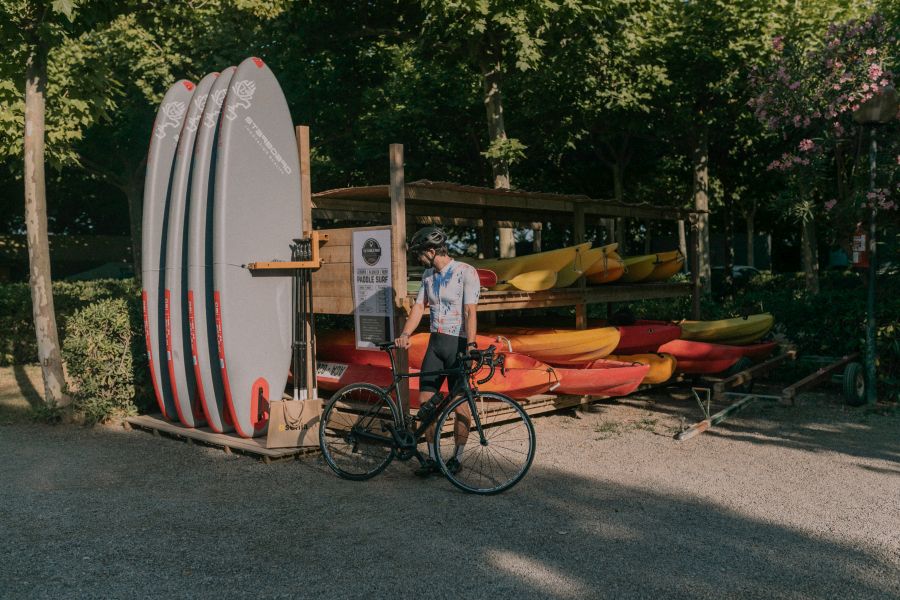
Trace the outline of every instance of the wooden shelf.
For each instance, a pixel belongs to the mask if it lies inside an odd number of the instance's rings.
[[[690,282],[678,282],[674,283],[660,282],[662,283],[610,284],[601,286],[584,288],[566,288],[549,290],[540,292],[506,291],[482,291],[478,306],[478,312],[499,311],[503,310],[568,306],[587,304],[633,301],[637,300],[682,297],[691,295],[692,287]],[[415,301],[416,294],[409,294],[410,307]]]

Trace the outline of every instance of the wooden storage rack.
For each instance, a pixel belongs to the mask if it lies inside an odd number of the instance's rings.
[[[700,287],[698,257],[700,212],[676,208],[591,199],[586,196],[503,190],[441,182],[421,181],[405,182],[403,145],[393,143],[389,149],[390,184],[334,189],[302,196],[304,223],[326,220],[353,222],[383,223],[376,228],[390,225],[395,317],[396,327],[401,328],[416,297],[407,293],[407,263],[406,240],[415,229],[427,224],[468,226],[480,229],[482,255],[493,256],[493,239],[497,228],[552,223],[573,228],[573,243],[584,242],[587,224],[606,218],[634,218],[644,220],[684,221],[690,227],[690,248],[691,282],[678,283],[611,284],[589,288],[582,282],[572,287],[531,293],[519,291],[487,291],[482,294],[478,307],[479,312],[570,306],[575,306],[575,326],[582,329],[587,327],[587,304],[692,296],[692,317],[699,318]],[[330,241],[322,250],[322,268],[312,274],[317,313],[350,315],[354,312],[351,247],[353,231],[374,226],[319,229]],[[529,412],[542,412],[583,404],[587,398],[541,395],[524,403]],[[309,171],[308,130],[297,128],[302,170]],[[398,352],[398,369],[407,370],[406,352]]]

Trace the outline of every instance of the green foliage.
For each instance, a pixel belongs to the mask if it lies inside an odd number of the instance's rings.
[[[520,161],[525,157],[525,150],[528,148],[516,138],[497,138],[492,142],[488,148],[482,155],[490,161],[499,163],[511,166]]]
[[[27,284],[20,283],[0,284],[0,366],[31,363],[37,362],[37,352],[33,321],[30,290]],[[96,281],[58,282],[53,283],[54,302],[60,339],[64,340],[67,334],[68,322],[76,311],[102,299],[123,298],[135,303],[139,303],[139,291],[132,280],[94,280]]]
[[[147,399],[144,386],[147,370],[141,325],[141,320],[135,303],[122,298],[111,298],[97,301],[78,311],[70,318],[63,348],[75,410],[83,414],[88,422],[100,422],[115,416],[125,416],[137,413],[136,399]]]
[[[30,416],[32,421],[39,423],[54,425],[59,424],[62,420],[66,410],[54,403],[49,404],[44,402],[41,402],[30,406]]]

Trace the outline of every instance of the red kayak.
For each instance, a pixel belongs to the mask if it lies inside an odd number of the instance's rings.
[[[773,354],[779,345],[778,342],[773,341],[771,342],[764,342],[752,344],[745,346],[738,346],[741,350],[743,355],[749,358],[755,362],[764,360]]]
[[[753,344],[746,346],[733,346],[685,340],[673,340],[660,347],[658,351],[672,354],[677,359],[677,371],[681,373],[694,374],[711,374],[720,373],[729,369],[745,356],[755,361],[761,360],[772,354],[778,346],[778,342],[770,342]]]
[[[476,270],[479,277],[481,287],[489,288],[498,285],[498,279],[496,273],[492,270],[477,268]]]
[[[493,377],[487,382],[477,386],[479,390],[503,393],[515,399],[521,399],[546,392],[557,382],[559,376],[545,364],[522,354],[505,354],[505,362],[503,372],[497,368]],[[374,365],[320,361],[317,379],[319,388],[329,391],[336,391],[348,384],[359,382],[372,383],[381,387],[388,387],[392,381],[392,375],[389,367]],[[419,378],[410,378],[411,407],[418,407]],[[487,375],[490,369],[484,368],[476,375],[476,379]],[[441,390],[447,392],[446,381]],[[418,368],[412,367],[411,372],[419,372]]]
[[[660,321],[641,320],[632,325],[617,327],[621,334],[619,343],[613,354],[629,354],[655,353],[664,344],[677,339],[681,336],[681,327],[670,322]]]
[[[602,359],[592,362],[587,368],[559,368],[555,369],[560,379],[560,384],[556,392],[562,394],[600,396],[611,397],[628,395],[638,387],[650,369],[649,365],[637,363],[629,363]]]
[[[377,349],[372,350],[356,348],[355,333],[351,330],[321,332],[317,337],[316,348],[317,359],[327,361],[349,364],[389,367],[390,361],[387,353]],[[420,368],[427,348],[430,334],[426,333],[417,333],[410,337],[411,346],[408,351],[410,368]],[[494,338],[478,335],[476,339],[479,348],[484,349],[492,345],[499,346]]]

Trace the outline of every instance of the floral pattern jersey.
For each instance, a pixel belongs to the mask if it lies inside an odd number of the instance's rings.
[[[430,308],[430,332],[458,336],[465,336],[464,321],[464,305],[477,304],[480,296],[480,282],[476,269],[470,265],[452,260],[440,271],[430,268],[424,271],[416,302]]]

